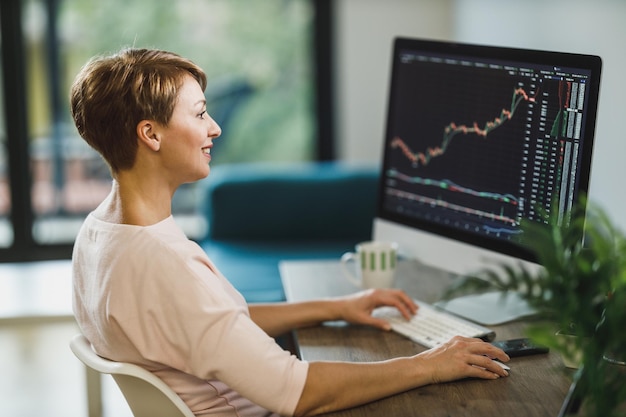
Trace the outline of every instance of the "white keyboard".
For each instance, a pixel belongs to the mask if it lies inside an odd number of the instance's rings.
[[[487,328],[459,317],[421,301],[415,300],[419,308],[416,314],[410,320],[406,320],[395,307],[382,307],[375,310],[373,314],[390,322],[392,330],[426,347],[431,348],[446,342],[454,336],[458,335],[468,337],[475,337],[480,338],[486,341],[492,341],[495,337],[495,333],[491,330]]]

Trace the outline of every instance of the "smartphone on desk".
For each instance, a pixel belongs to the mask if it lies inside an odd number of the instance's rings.
[[[503,350],[510,357],[516,357],[537,354],[549,353],[549,348],[545,346],[537,345],[528,338],[519,338],[510,340],[490,342],[495,346]]]

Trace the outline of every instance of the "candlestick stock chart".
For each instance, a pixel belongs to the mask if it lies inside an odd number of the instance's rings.
[[[560,173],[566,150],[563,139],[569,129],[576,126],[575,121],[567,120],[573,92],[567,84],[524,76],[488,76],[476,70],[471,79],[456,78],[456,82],[450,85],[450,77],[440,77],[441,67],[434,72],[425,72],[408,88],[396,94],[394,103],[397,107],[395,118],[389,120],[387,145],[392,149],[387,153],[386,190],[390,201],[402,201],[403,210],[412,211],[407,215],[470,230],[476,233],[514,239],[518,233],[521,219],[533,216],[536,205],[549,205],[562,186]],[[446,78],[446,84],[437,83],[440,78]],[[448,214],[442,217],[442,209]]]

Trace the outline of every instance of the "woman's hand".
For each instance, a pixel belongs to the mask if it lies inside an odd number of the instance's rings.
[[[396,289],[372,289],[363,291],[344,297],[337,299],[341,304],[340,313],[342,319],[350,323],[368,325],[385,330],[392,329],[387,321],[379,318],[373,317],[372,312],[375,308],[385,306],[392,306],[398,309],[403,316],[408,319],[417,312],[418,307],[412,298],[407,295],[404,291]]]
[[[390,330],[389,323],[381,319],[372,317],[371,313],[375,308],[383,306],[394,306],[408,319],[417,311],[417,307],[412,299],[401,290],[391,289],[373,289],[346,296],[329,299],[287,303],[252,304],[248,306],[252,320],[268,334],[273,337],[295,329],[317,325],[326,321],[344,320],[354,324],[361,324],[370,325],[385,330]]]
[[[496,379],[503,376],[508,376],[508,372],[492,360],[497,359],[501,362],[509,362],[509,356],[500,349],[479,339],[455,336],[446,343],[423,352],[414,357],[422,362],[418,366],[424,367],[431,376],[431,383],[440,383],[470,377],[488,379]]]

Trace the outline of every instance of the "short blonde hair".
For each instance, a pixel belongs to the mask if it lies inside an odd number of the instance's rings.
[[[171,52],[157,50],[128,48],[113,55],[95,57],[84,66],[76,77],[70,91],[71,113],[79,133],[86,142],[102,155],[114,173],[120,170],[130,169],[134,165],[137,149],[136,127],[141,120],[154,120],[164,125],[168,124],[173,112],[180,88],[186,75],[190,75],[196,79],[204,92],[207,81],[204,71],[191,61]]]

